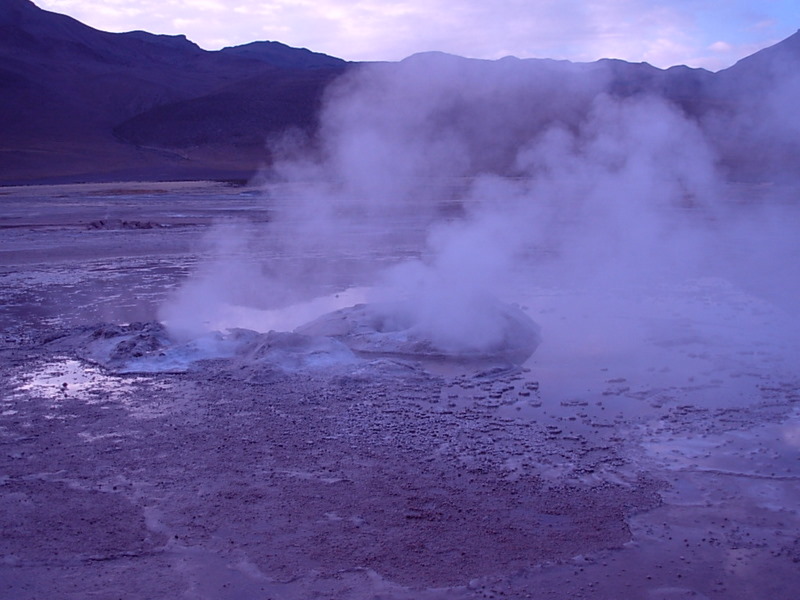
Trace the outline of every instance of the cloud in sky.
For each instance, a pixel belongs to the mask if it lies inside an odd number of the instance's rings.
[[[399,60],[417,52],[435,50],[476,58],[496,59],[507,55],[589,61],[605,57],[648,62],[661,68],[681,64],[718,70],[753,52],[790,36],[800,25],[800,4],[795,0],[764,0],[756,4],[749,0],[673,0],[667,4],[659,0],[501,0],[490,2],[471,0],[247,0],[33,0],[42,8],[68,14],[87,24],[106,31],[146,30],[154,33],[183,34],[207,50],[259,40],[274,40],[351,60]]]

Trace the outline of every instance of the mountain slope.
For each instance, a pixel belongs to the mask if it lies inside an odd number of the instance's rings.
[[[271,119],[252,119],[260,110],[295,101],[302,114],[295,119],[297,126],[311,126],[313,107],[306,98],[319,96],[319,88],[344,66],[344,61],[284,46],[272,57],[267,53],[206,52],[182,36],[163,36],[140,32],[116,34],[95,30],[69,17],[41,10],[27,0],[2,0],[0,18],[0,181],[131,177],[157,170],[164,176],[183,178],[230,171],[232,177],[250,173],[263,159],[263,141],[282,127],[280,111]],[[135,117],[159,107],[175,106],[188,101],[187,109],[194,122],[186,125],[193,130],[198,122],[207,128],[224,132],[231,122],[250,136],[249,150],[239,155],[221,152],[222,160],[207,156],[193,160],[190,145],[178,144],[179,153],[170,147],[145,148],[148,144],[159,146],[159,140],[137,140]],[[258,81],[251,91],[232,102],[227,86],[248,81]],[[220,121],[208,118],[227,106],[237,106]],[[281,68],[291,62],[304,65],[303,69]],[[161,113],[169,120],[175,116],[166,108]],[[261,140],[258,157],[253,153],[257,140]],[[158,131],[165,130],[163,123],[153,124]],[[221,103],[217,109],[210,108],[217,98]],[[194,111],[191,102],[205,109]]]
[[[540,59],[473,60],[434,52],[415,55],[398,63],[362,65],[276,42],[256,42],[213,52],[204,50],[182,36],[155,35],[146,32],[110,33],[95,30],[67,16],[42,10],[28,0],[2,0],[0,7],[0,183],[141,178],[244,178],[270,160],[266,143],[287,130],[299,129],[314,136],[328,86],[346,73],[367,68],[378,76],[404,82],[395,89],[423,101],[432,81],[453,81],[450,97],[436,117],[477,142],[468,160],[476,168],[511,173],[519,146],[555,122],[571,128],[585,118],[595,98],[604,93],[619,98],[659,95],[702,125],[731,177],[763,180],[798,171],[800,152],[800,32],[717,73],[680,66],[664,70],[647,65],[608,59],[586,64]],[[391,122],[395,108],[390,101],[382,118]],[[499,127],[514,135],[496,136]],[[461,83],[473,91],[465,96]]]
[[[800,103],[800,31],[785,40],[741,60],[731,67],[715,74],[715,84],[712,93],[721,109],[706,119],[706,129],[717,142],[724,161],[737,176],[745,179],[776,180],[796,177],[800,172],[800,112],[797,108]]]
[[[281,43],[272,41],[259,41],[237,46],[221,49],[219,54],[262,61],[271,65],[287,69],[308,69],[331,68],[343,68],[347,63],[341,59],[303,49],[293,48]]]

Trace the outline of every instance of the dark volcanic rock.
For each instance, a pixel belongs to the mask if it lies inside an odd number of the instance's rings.
[[[88,223],[87,229],[92,230],[146,230],[164,227],[163,225],[150,221],[143,221],[133,220],[133,221],[117,219],[103,219],[101,220],[95,220]]]

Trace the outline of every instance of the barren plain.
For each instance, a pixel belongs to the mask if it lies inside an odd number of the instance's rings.
[[[234,356],[189,355],[183,368],[116,371],[85,359],[82,343],[91,336],[137,334],[158,318],[158,307],[208,256],[207,236],[216,222],[244,219],[244,228],[269,222],[274,207],[255,189],[202,183],[110,184],[0,188],[0,371],[0,597],[27,600],[46,598],[336,599],[359,600],[523,598],[550,599],[795,599],[800,582],[800,423],[796,315],[721,278],[699,279],[644,292],[624,308],[587,290],[521,280],[516,298],[542,328],[542,345],[524,364],[369,355],[317,365],[301,353],[286,361],[248,361]],[[379,240],[346,257],[354,275],[421,251],[425,223],[397,221],[403,244],[388,244],[383,233],[360,229],[340,233]],[[304,301],[358,288],[369,282],[343,279],[340,270],[314,281]],[[277,253],[242,259],[308,261]],[[248,307],[248,322],[255,322],[261,307]]]

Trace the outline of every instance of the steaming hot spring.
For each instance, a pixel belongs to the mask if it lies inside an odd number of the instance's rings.
[[[116,372],[147,372],[182,371],[198,360],[217,358],[234,359],[252,364],[266,364],[291,370],[352,363],[360,358],[387,356],[417,360],[493,361],[522,365],[535,351],[541,340],[539,326],[518,306],[487,298],[464,305],[449,304],[444,312],[435,311],[423,303],[397,302],[362,303],[328,312],[289,331],[273,321],[268,329],[253,322],[254,329],[222,326],[217,330],[187,338],[173,333],[168,325],[156,322],[88,327],[65,340],[70,345],[76,344],[82,357]]]

